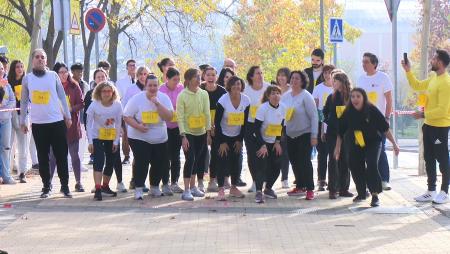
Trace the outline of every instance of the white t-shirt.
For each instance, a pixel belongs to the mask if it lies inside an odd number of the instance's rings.
[[[374,75],[370,76],[366,74],[363,75],[358,79],[357,86],[365,90],[367,94],[368,98],[382,113],[384,115],[386,111],[386,102],[387,104],[386,98],[384,94],[388,92],[392,91],[393,87],[392,83],[389,77],[385,72],[377,71]]]
[[[321,83],[315,87],[312,94],[313,98],[318,100],[319,101],[317,109],[322,110],[326,102],[328,96],[333,93],[333,88],[331,87],[326,86],[324,83]]]
[[[277,126],[278,128],[282,127],[281,125],[285,117],[286,113],[285,105],[282,103],[280,103],[278,108],[275,108],[270,105],[269,102],[265,102],[258,108],[256,116],[256,120],[262,121],[261,133],[263,140],[267,143],[275,143],[276,136],[272,136],[266,135],[269,127],[273,126]]]
[[[250,110],[248,118],[248,122],[254,123],[254,121],[256,114],[258,108],[261,103],[261,100],[265,91],[270,84],[265,82],[264,82],[262,87],[258,90],[253,89],[253,87],[248,84],[247,83],[243,92],[246,96],[247,95],[250,100]]]
[[[317,71],[313,69],[313,76],[315,86],[317,83],[316,83],[322,73],[322,69],[321,69]]]
[[[148,119],[145,121],[151,121],[151,123],[144,123],[149,127],[148,131],[144,133],[128,125],[128,138],[136,139],[147,142],[151,144],[158,144],[166,142],[168,139],[166,122],[159,116],[156,105],[148,99],[145,91],[137,94],[130,99],[127,104],[124,111],[124,117],[133,117],[138,123],[143,123],[143,116]],[[165,94],[158,91],[157,93],[157,97],[160,103],[169,110],[173,112],[173,107],[169,97]]]
[[[233,106],[229,93],[226,93],[219,99],[218,104],[220,104],[224,109],[223,117],[222,118],[220,124],[222,131],[223,134],[228,137],[235,137],[239,135],[241,130],[242,126],[230,125],[228,123],[229,114],[236,114],[236,113],[244,115],[245,110],[250,104],[250,99],[246,95],[241,93],[241,98],[240,103],[237,109]]]
[[[126,76],[120,79],[116,82],[116,86],[118,90],[121,100],[121,102],[126,93],[129,87],[130,87],[134,84],[132,81],[131,77],[128,75],[126,75]]]
[[[115,146],[119,143],[121,127],[122,119],[122,107],[120,101],[115,101],[110,107],[105,107],[102,103],[97,101],[93,101],[90,105],[87,111],[87,133],[89,144],[93,144],[93,139],[99,139],[101,134],[101,129],[115,129],[114,142]]]

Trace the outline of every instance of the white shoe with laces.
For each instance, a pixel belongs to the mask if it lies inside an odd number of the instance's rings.
[[[143,200],[143,189],[142,187],[139,187],[135,188],[135,200]]]
[[[416,200],[414,201],[421,202],[429,202],[433,201],[436,196],[436,191],[428,191],[423,194],[414,198]]]
[[[190,189],[190,191],[193,197],[203,197],[205,196],[204,192],[203,192],[196,187],[194,187]]]
[[[450,202],[449,197],[447,193],[441,190],[435,197],[432,202],[432,203],[437,204],[444,204]]]

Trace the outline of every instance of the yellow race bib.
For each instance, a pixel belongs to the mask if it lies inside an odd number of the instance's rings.
[[[173,113],[173,114],[172,118],[170,122],[174,122],[173,123],[177,122],[177,114],[175,110]]]
[[[325,106],[327,98],[328,98],[329,94],[323,94],[322,99],[322,106],[321,104],[322,107]]]
[[[369,92],[367,93],[369,101],[373,104],[376,105],[378,100],[378,96],[377,92],[373,91],[374,92]]]
[[[36,91],[32,91],[32,103],[37,104],[41,104],[45,105],[49,103],[50,97],[50,92],[48,91],[40,91],[34,90]]]
[[[15,93],[15,95],[18,101],[20,101],[21,97],[22,85],[18,85],[14,87]]]
[[[357,145],[363,148],[365,147],[365,143],[362,131],[358,130],[356,130],[354,131],[355,141],[356,145]]]
[[[244,125],[244,117],[245,117],[243,112],[239,112],[237,113],[228,113],[228,125],[233,126],[240,126]]]
[[[419,94],[417,98],[417,106],[421,107],[425,107],[427,103],[427,95],[425,94]]]
[[[216,110],[210,110],[211,123],[213,124],[215,120],[215,118]]]
[[[345,106],[336,106],[336,115],[338,119],[341,118],[342,115],[345,109]]]
[[[142,120],[142,123],[147,124],[155,124],[159,123],[159,117],[158,112],[154,111],[145,111],[147,112],[142,112],[141,116]]]
[[[273,124],[269,124],[265,131],[265,135],[269,137],[274,137],[281,136],[282,128],[281,124],[277,125]]]
[[[99,139],[102,140],[114,140],[116,137],[116,129],[114,128],[100,128],[99,131]]]
[[[250,114],[251,118],[255,119],[256,118],[256,114],[259,107],[259,105],[253,105],[255,106],[250,106]]]
[[[70,111],[71,109],[70,98],[67,94],[66,97],[66,101],[69,108]]]
[[[194,129],[203,128],[207,125],[206,124],[205,116],[203,115],[199,116],[190,116],[188,119],[188,126],[190,129]]]
[[[286,116],[285,117],[286,121],[290,121],[292,118],[294,112],[294,108],[288,108],[286,112]]]

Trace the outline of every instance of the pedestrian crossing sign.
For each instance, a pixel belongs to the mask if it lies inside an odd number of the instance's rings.
[[[330,43],[339,43],[344,41],[343,22],[343,20],[339,18],[330,18],[330,27],[329,25],[330,32],[329,37]]]

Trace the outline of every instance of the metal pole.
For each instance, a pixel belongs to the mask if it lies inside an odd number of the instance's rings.
[[[426,79],[427,75],[428,67],[428,50],[430,29],[431,9],[432,4],[432,0],[424,0],[423,19],[423,25],[421,43],[420,67],[420,76],[421,80]],[[419,145],[419,150],[418,171],[418,175],[426,175],[425,167],[425,163],[423,153],[423,135],[422,130],[423,120],[418,121]]]
[[[75,35],[72,35],[72,60],[73,62],[71,63],[75,63],[76,62],[75,53],[76,44]]]
[[[337,66],[337,43],[333,43],[333,62],[334,66],[338,67]]]
[[[397,98],[398,78],[398,74],[397,43],[397,16],[398,6],[397,1],[399,2],[400,0],[391,0],[392,20],[392,61],[393,71],[394,91],[393,96],[394,100],[393,107],[394,112],[395,112],[397,104]],[[397,130],[397,117],[394,113],[393,119],[393,127],[392,129],[394,134],[394,138],[398,143]],[[398,157],[393,152],[393,168],[396,169],[398,168]]]
[[[61,19],[61,27],[63,35],[63,45],[64,57],[64,61],[67,65],[68,63],[68,55],[67,40],[67,36],[65,24],[64,18],[65,20],[64,11],[64,2],[68,2],[64,0],[60,0]]]
[[[321,49],[325,51],[326,51],[325,48],[324,29],[324,0],[320,0],[320,37]]]
[[[96,66],[98,65],[99,61],[99,42],[98,33],[95,33],[95,44],[96,60]]]

